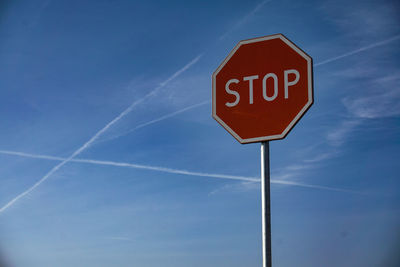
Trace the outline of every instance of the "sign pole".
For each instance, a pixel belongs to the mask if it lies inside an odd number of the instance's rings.
[[[240,41],[228,55],[212,75],[212,117],[238,141],[242,144],[261,142],[261,176],[262,210],[262,247],[263,267],[272,267],[271,249],[270,176],[270,162],[269,141],[283,139],[291,130],[313,104],[313,59],[281,33],[267,36]],[[274,87],[269,87],[267,96],[267,82]]]
[[[270,205],[270,168],[269,145],[269,141],[261,142],[261,182],[262,204],[262,247],[263,263],[263,267],[272,267],[271,242],[271,228]]]

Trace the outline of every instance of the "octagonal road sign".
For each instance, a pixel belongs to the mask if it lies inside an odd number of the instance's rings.
[[[212,116],[231,134],[241,143],[259,142],[284,138],[310,107],[313,102],[313,85],[312,58],[281,34],[277,34],[263,37],[240,41],[229,54],[212,75]]]

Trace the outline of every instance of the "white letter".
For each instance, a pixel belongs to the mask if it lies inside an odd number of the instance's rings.
[[[284,94],[286,100],[288,97],[288,87],[294,85],[299,81],[300,75],[298,71],[294,69],[290,69],[292,70],[285,70],[284,73],[284,87],[285,89]],[[289,74],[295,74],[296,76],[295,80],[290,82],[289,83],[288,78]]]
[[[232,83],[239,83],[239,80],[235,79],[230,79],[226,84],[225,88],[227,93],[235,96],[236,98],[236,100],[232,103],[226,102],[225,105],[229,107],[232,107],[237,105],[240,99],[240,96],[238,92],[234,91],[229,89],[229,85]]]
[[[269,73],[265,75],[263,79],[263,95],[264,99],[268,101],[272,101],[277,97],[278,93],[278,76],[273,73]],[[267,91],[266,82],[268,78],[269,78],[272,77],[274,82],[274,93],[272,97],[268,97],[267,95]]]
[[[244,81],[249,81],[249,104],[253,104],[253,81],[254,79],[258,79],[259,77],[258,75],[254,75],[252,76],[248,76],[243,78]]]

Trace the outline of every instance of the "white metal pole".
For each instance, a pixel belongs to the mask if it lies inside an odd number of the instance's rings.
[[[267,141],[261,143],[261,182],[262,204],[262,247],[263,263],[263,267],[272,267],[271,244],[271,229],[270,206],[270,170],[269,147],[269,142]]]

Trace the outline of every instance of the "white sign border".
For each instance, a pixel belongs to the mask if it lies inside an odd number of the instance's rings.
[[[311,106],[313,103],[313,81],[312,64],[313,66],[312,58],[299,48],[282,34],[275,34],[267,36],[240,41],[233,49],[220,65],[214,72],[212,75],[212,117],[220,124],[236,139],[242,144],[266,141],[282,139],[285,137]],[[268,40],[277,39],[277,38],[281,39],[285,43],[294,50],[307,61],[308,75],[308,101],[306,104],[289,124],[281,134],[277,135],[271,135],[253,138],[249,138],[243,139],[226,124],[222,119],[217,116],[216,111],[216,76],[226,64],[239,48],[241,45],[264,41]]]

